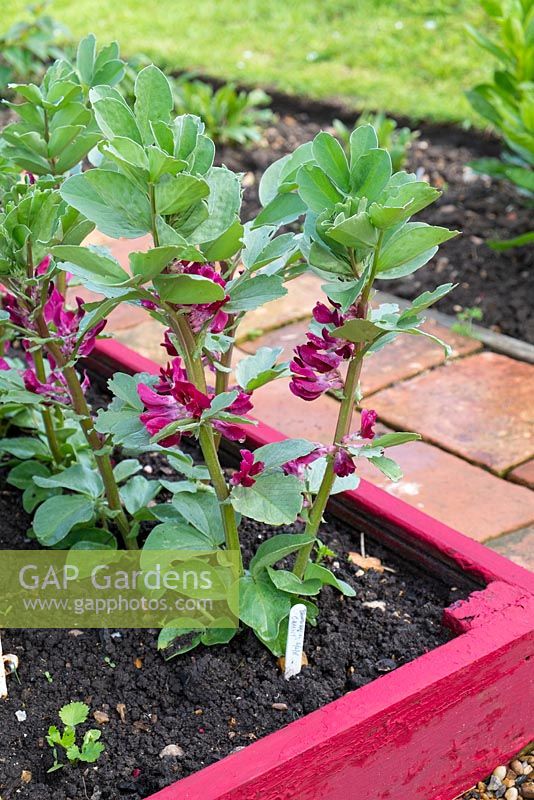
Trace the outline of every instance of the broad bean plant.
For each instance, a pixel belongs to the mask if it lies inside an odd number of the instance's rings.
[[[39,181],[29,176],[6,195],[0,223],[0,273],[5,289],[1,322],[7,339],[0,383],[1,449],[12,460],[8,481],[24,490],[26,507],[34,512],[33,533],[42,544],[62,548],[117,547],[119,534],[125,547],[157,549],[227,549],[239,553],[240,618],[276,656],[284,652],[290,608],[299,601],[306,604],[311,625],[317,622],[319,593],[326,584],[350,597],[356,592],[323,564],[325,548],[317,538],[330,494],[358,486],[357,465],[364,458],[395,481],[402,475],[388,448],[419,438],[412,432],[376,433],[376,412],[364,408],[354,423],[354,408],[361,403],[360,376],[368,358],[400,335],[429,336],[422,326],[425,309],[452,289],[450,283],[421,295],[404,311],[394,304],[372,305],[375,280],[399,278],[423,267],[454,232],[410,219],[438,198],[439,192],[407,172],[393,172],[389,153],[379,147],[374,127],[364,124],[351,133],[347,156],[335,138],[324,132],[267,168],[260,185],[261,211],[255,220],[242,223],[240,175],[214,164],[215,148],[199,118],[189,115],[174,116],[171,86],[161,71],[151,64],[137,74],[133,109],[110,82],[97,84],[95,68],[70,79],[80,111],[75,138],[81,138],[80,161],[91,143],[91,168],[60,169],[50,150],[43,151]],[[108,382],[113,398],[108,407],[93,413],[86,397],[88,380],[79,361],[91,351],[112,310],[124,303],[138,308],[162,324],[167,363],[158,376],[117,374]],[[341,399],[335,434],[331,443],[294,438],[250,450],[245,446],[257,389],[280,378],[289,378],[289,390],[308,403],[333,390]],[[308,269],[322,277],[324,294],[310,311],[310,328],[289,362],[280,361],[281,348],[260,347],[254,355],[233,360],[233,350],[243,316],[286,294],[285,284]],[[128,270],[101,247],[83,246],[83,239],[93,227],[113,238],[150,236],[151,248],[130,253]],[[160,634],[160,647],[178,653],[200,644],[226,643],[237,631],[223,627],[195,631],[184,641],[171,626]],[[242,521],[247,518],[283,530],[262,542],[247,564],[243,560]],[[139,458],[147,453],[163,455],[176,472],[172,480],[149,480],[141,474]],[[77,283],[100,299],[68,309],[60,285]],[[239,466],[231,473],[220,464],[221,437],[241,444]],[[40,118],[47,77],[43,88],[30,94],[28,105]],[[195,462],[186,450],[193,442],[201,449],[202,463]],[[163,488],[171,499],[160,503],[158,496]],[[300,533],[288,528],[300,520]],[[55,64],[52,77],[66,67]]]

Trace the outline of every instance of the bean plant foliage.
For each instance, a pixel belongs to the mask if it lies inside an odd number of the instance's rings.
[[[34,515],[31,533],[44,546],[66,549],[226,549],[239,552],[239,617],[276,656],[284,652],[290,608],[304,601],[311,625],[317,624],[319,594],[326,584],[350,598],[356,592],[325,565],[330,551],[317,539],[329,495],[358,486],[357,467],[363,458],[395,481],[402,475],[388,449],[420,437],[410,432],[376,433],[376,412],[364,408],[354,425],[354,407],[361,404],[360,373],[367,359],[401,335],[430,336],[422,326],[425,310],[453,288],[449,283],[421,295],[402,311],[396,304],[372,305],[374,279],[394,279],[421,269],[455,232],[411,220],[440,193],[404,170],[396,173],[371,124],[360,126],[350,136],[347,156],[335,138],[324,132],[267,168],[260,185],[262,210],[252,222],[241,220],[241,176],[214,164],[215,147],[198,116],[174,115],[172,91],[166,76],[152,64],[138,72],[132,108],[118,89],[121,69],[115,45],[98,50],[91,36],[80,45],[76,64],[54,63],[39,86],[17,87],[25,101],[18,108],[23,121],[3,134],[15,169],[27,171],[4,195],[0,224],[0,279],[4,287],[0,320],[6,347],[0,370],[0,451],[9,467],[8,482],[22,490],[25,508]],[[118,373],[109,381],[112,403],[95,413],[87,400],[89,381],[81,362],[93,349],[113,309],[126,303],[164,324],[164,347],[169,359],[158,375]],[[334,440],[329,444],[301,438],[276,442],[251,451],[244,446],[257,389],[289,377],[289,390],[308,403],[333,390],[341,397]],[[233,348],[243,316],[286,294],[286,283],[309,269],[325,281],[306,336],[289,362],[281,360],[281,348],[262,347],[232,368]],[[169,654],[228,641],[237,631],[222,626],[184,632],[169,624],[160,634],[160,648]],[[130,253],[128,270],[102,247],[83,245],[94,226],[112,238],[150,236],[151,248]],[[243,563],[240,527],[245,517],[279,529],[262,542],[248,563]],[[164,456],[174,471],[173,479],[147,479],[138,460],[147,454]],[[222,438],[241,443],[239,468],[231,472],[222,468],[218,449]],[[75,299],[78,284],[99,299],[66,304],[66,288]],[[197,442],[204,460],[196,464],[183,448],[189,439]],[[297,220],[299,232],[282,232],[280,227]]]

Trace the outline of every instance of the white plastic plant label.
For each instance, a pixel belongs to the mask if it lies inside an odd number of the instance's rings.
[[[284,676],[286,680],[300,673],[302,665],[302,659],[307,610],[305,604],[297,604],[292,607],[290,612],[285,657],[285,667]]]

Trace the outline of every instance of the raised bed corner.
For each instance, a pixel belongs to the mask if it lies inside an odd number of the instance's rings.
[[[483,774],[508,759],[534,737],[534,574],[363,480],[357,491],[346,493],[330,505],[333,511],[356,525],[363,525],[373,536],[434,573],[455,575],[474,589],[467,599],[444,610],[444,624],[456,634],[456,638],[249,746],[151,796],[148,800],[344,800],[377,797],[377,786],[382,800],[451,800]],[[99,343],[90,360],[90,367],[105,377],[117,371],[158,373],[159,365],[110,340]],[[246,433],[251,447],[282,439],[284,435],[260,423]]]

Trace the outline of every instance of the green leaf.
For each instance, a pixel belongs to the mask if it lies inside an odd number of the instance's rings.
[[[350,176],[349,168],[345,154],[339,142],[331,135],[322,131],[313,139],[313,155],[318,165],[334,183],[344,191],[349,191]]]
[[[207,537],[212,543],[221,544],[224,539],[220,505],[215,495],[210,492],[200,492],[195,494],[185,493],[174,494],[172,505],[189,524]]]
[[[415,298],[412,302],[409,308],[405,310],[401,316],[401,320],[406,314],[417,314],[434,304],[449,293],[454,288],[454,284],[450,283],[446,283],[438,287],[434,290],[424,292]]]
[[[6,479],[7,483],[21,490],[34,486],[34,477],[46,477],[50,475],[50,471],[47,466],[37,461],[29,460],[18,464],[10,470]]]
[[[272,525],[290,524],[295,521],[302,507],[302,484],[297,478],[291,475],[262,473],[258,476],[255,483],[252,487],[237,486],[232,489],[231,501],[235,510],[250,518]]]
[[[358,159],[355,165],[352,169],[352,183],[357,196],[367,198],[368,202],[376,201],[386,186],[392,174],[391,158],[388,152],[385,150],[377,148],[369,151]]]
[[[92,169],[82,174],[70,176],[61,186],[60,193],[64,200],[95,223],[100,231],[114,238],[136,238],[151,231],[151,212],[148,197],[126,177],[116,172],[100,169]]]
[[[298,171],[297,175],[298,193],[300,197],[309,208],[316,213],[320,214],[327,209],[332,209],[336,203],[341,202],[344,198],[321,168],[312,164],[304,164]]]
[[[320,580],[314,579],[304,581],[300,579],[293,573],[286,570],[275,570],[268,566],[267,571],[273,583],[279,590],[292,594],[309,596],[317,595],[323,586]]]
[[[307,455],[317,448],[316,443],[301,439],[284,439],[284,440],[265,445],[256,449],[254,453],[256,461],[262,461],[265,465],[265,469],[281,467],[288,462]]]
[[[34,481],[36,485],[45,488],[64,488],[69,490],[87,495],[94,499],[98,498],[102,493],[104,489],[103,481],[98,472],[86,465],[78,463],[71,466],[60,472],[47,476],[35,476]]]
[[[291,600],[289,595],[276,589],[266,572],[254,578],[250,576],[246,576],[240,579],[239,583],[240,593],[240,619],[247,625],[259,633],[259,635],[267,639],[273,639],[277,636],[281,622],[289,613],[291,606]]]
[[[360,157],[367,153],[369,150],[378,148],[378,140],[376,132],[372,125],[366,124],[358,127],[350,134],[350,159],[351,171],[354,169]]]
[[[224,299],[225,295],[224,289],[213,281],[200,275],[188,274],[176,274],[172,275],[159,275],[153,279],[153,283],[162,300],[180,304],[199,304],[216,302]]]
[[[123,486],[119,489],[121,498],[127,511],[132,515],[148,506],[149,502],[155,498],[161,490],[161,486],[158,480],[148,480],[140,475],[135,475]]]
[[[58,495],[49,498],[38,508],[33,521],[33,528],[39,542],[46,546],[52,546],[63,540],[75,525],[90,522],[94,517],[94,503],[92,499],[82,495]]]
[[[255,354],[244,358],[240,360],[235,370],[236,378],[238,385],[250,392],[277,378],[287,374],[287,364],[276,364],[276,360],[282,351],[282,348],[259,347]]]
[[[96,99],[98,94],[98,89],[91,89],[90,96],[97,123],[104,136],[111,140],[116,137],[124,137],[130,139],[138,144],[142,144],[142,137],[133,114],[129,107],[122,98],[120,99],[116,96],[109,96]]]
[[[254,221],[253,227],[256,228],[266,225],[284,225],[293,221],[306,212],[307,208],[306,204],[297,194],[291,193],[285,193],[277,196],[261,211]]]
[[[180,173],[174,176],[165,175],[156,186],[155,192],[157,213],[166,215],[177,214],[194,205],[209,194],[209,186],[205,180],[184,173]]]
[[[375,437],[372,442],[372,447],[385,448],[400,445],[409,442],[419,440],[422,438],[419,434],[410,432],[394,432]]]
[[[221,541],[214,542],[212,539],[193,527],[176,519],[155,526],[148,536],[144,545],[144,550],[213,550]],[[221,530],[223,541],[224,539],[224,534]]]
[[[51,248],[51,252],[57,260],[68,263],[60,268],[66,271],[73,271],[72,265],[77,269],[73,270],[77,276],[84,280],[90,280],[108,286],[117,286],[130,280],[130,276],[115,259],[104,255],[91,248],[72,245],[57,245]]]
[[[226,260],[232,257],[241,249],[243,240],[244,227],[237,217],[232,224],[217,238],[212,241],[208,242],[202,244],[202,254],[207,261],[217,261]]]
[[[224,167],[213,167],[205,178],[210,192],[207,200],[208,208],[208,218],[198,226],[191,235],[190,240],[193,244],[201,244],[211,242],[224,234],[234,225],[241,205],[241,186],[239,176]]]
[[[230,296],[230,300],[224,309],[230,313],[236,313],[253,310],[260,307],[287,294],[287,290],[284,286],[282,276],[260,274],[251,276],[247,275],[244,279],[236,279],[235,285],[228,285],[227,290]]]
[[[268,567],[272,566],[289,555],[293,553],[297,552],[301,549],[310,545],[315,541],[315,537],[305,534],[281,534],[273,536],[260,544],[250,562],[249,567],[251,575],[255,578]]]
[[[394,460],[384,456],[376,456],[367,459],[376,467],[388,478],[395,482],[401,479],[403,475],[401,468]]]
[[[507,240],[489,240],[488,243],[493,250],[500,251],[505,251],[512,248],[522,246],[529,245],[534,243],[534,231],[530,231],[528,232]]]
[[[135,116],[144,141],[147,145],[153,141],[153,136],[150,122],[168,122],[174,106],[173,96],[169,82],[165,75],[155,66],[151,64],[143,69],[138,73],[135,81],[134,92],[136,98],[134,108]]]
[[[60,718],[64,725],[71,727],[74,727],[85,722],[89,714],[89,706],[82,702],[71,702],[60,709],[59,714]]]
[[[184,238],[184,246],[176,245],[167,245],[153,248],[145,252],[133,252],[129,254],[130,265],[133,275],[142,276],[144,282],[149,281],[158,276],[169,263],[176,259],[181,260],[193,260],[197,262],[202,262],[204,257],[194,248],[188,245]]]
[[[372,203],[369,209],[369,216],[373,225],[383,230],[396,225],[406,220],[411,216],[434,202],[440,195],[439,191],[424,181],[404,183],[394,194],[389,195],[383,204]]]
[[[305,571],[304,578],[305,581],[312,580],[318,580],[323,584],[332,586],[340,591],[344,596],[352,597],[356,595],[355,590],[343,580],[337,578],[331,571],[324,567],[310,562],[307,566]]]
[[[380,252],[378,262],[378,273],[380,278],[401,277],[414,271],[424,264],[433,254],[436,246],[456,236],[457,232],[441,227],[428,225],[424,223],[415,222],[406,224],[388,240]]]
[[[41,458],[45,460],[50,460],[50,454],[48,449],[44,442],[36,438],[28,437],[12,437],[0,439],[0,452],[8,453],[13,456],[20,459]]]
[[[337,338],[345,339],[351,342],[357,343],[374,341],[382,332],[379,327],[369,320],[356,318],[348,321],[341,326],[332,331],[331,335]]]
[[[370,221],[369,215],[365,212],[360,212],[331,227],[326,230],[326,235],[330,238],[348,247],[370,248],[377,244],[379,234],[377,230]]]

